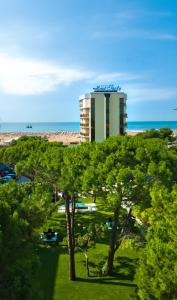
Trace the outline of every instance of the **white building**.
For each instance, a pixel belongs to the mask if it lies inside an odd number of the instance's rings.
[[[80,127],[81,141],[95,141],[100,142],[109,137],[110,136],[122,135],[125,133],[126,125],[126,103],[127,95],[119,89],[121,88],[113,85],[105,85],[103,86],[98,86],[92,90],[95,90],[80,97]]]

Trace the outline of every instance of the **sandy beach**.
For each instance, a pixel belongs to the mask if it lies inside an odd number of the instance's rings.
[[[38,136],[47,138],[49,142],[63,142],[64,145],[75,144],[79,144],[80,142],[80,133],[72,132],[58,132],[54,133],[40,132],[42,133],[36,132],[38,133],[32,132],[7,132],[5,133],[0,133],[0,145],[9,145],[12,140],[16,140],[21,137],[24,136]]]
[[[64,145],[75,144],[79,144],[81,141],[80,133],[76,132],[54,132],[50,133],[44,132],[38,133],[40,132],[35,133],[35,132],[8,132],[4,133],[0,133],[0,145],[6,145],[10,144],[12,140],[16,140],[21,137],[24,136],[38,136],[47,138],[49,142],[63,142]],[[127,134],[133,136],[143,131],[127,131]],[[176,136],[177,136],[177,131],[173,131],[173,135]]]

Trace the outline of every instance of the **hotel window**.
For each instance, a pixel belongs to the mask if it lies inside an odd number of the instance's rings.
[[[95,98],[91,98],[91,141],[95,141]]]
[[[124,119],[124,102],[125,104],[124,98],[120,98],[119,106],[120,112],[120,134],[124,134],[124,126],[125,128]]]
[[[110,98],[110,94],[105,94],[106,102],[106,138],[109,137],[109,122],[110,124],[109,115],[109,106]]]

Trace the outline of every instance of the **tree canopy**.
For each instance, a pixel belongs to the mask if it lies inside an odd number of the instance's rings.
[[[110,138],[101,143],[82,144],[76,147],[65,147],[60,143],[49,143],[44,139],[32,137],[28,138],[24,137],[14,142],[9,146],[0,149],[0,161],[13,166],[18,176],[25,175],[31,179],[30,183],[23,185],[19,185],[14,182],[0,185],[0,246],[1,262],[0,287],[2,299],[32,299],[35,292],[31,287],[35,267],[38,263],[38,257],[34,251],[36,240],[36,233],[50,214],[53,208],[51,198],[53,192],[61,191],[66,193],[71,199],[79,193],[86,193],[99,196],[102,202],[111,210],[114,217],[110,240],[107,262],[108,266],[107,273],[111,274],[113,270],[114,256],[127,232],[127,228],[133,214],[146,226],[148,233],[146,239],[147,244],[138,271],[137,279],[140,299],[173,299],[176,292],[176,278],[177,270],[176,263],[177,259],[175,250],[176,236],[176,225],[175,221],[177,188],[175,184],[177,180],[177,148],[167,148],[167,140],[172,139],[172,132],[166,128],[158,131],[154,130],[133,137],[127,136]],[[74,212],[71,221],[71,240],[74,246]],[[16,298],[13,294],[13,288],[18,292]]]
[[[11,183],[0,185],[0,264],[1,268],[0,277],[0,298],[5,300],[12,299],[33,299],[37,292],[34,287],[33,278],[39,262],[38,257],[35,253],[36,243],[36,231],[44,222],[50,211],[50,202],[49,194],[45,192],[39,187],[35,186],[35,187],[27,185],[21,185],[11,182]]]
[[[143,218],[145,218],[148,225],[147,244],[140,262],[140,265],[137,271],[137,278],[139,290],[138,293],[141,299],[172,299],[170,300],[176,299],[177,291],[177,251],[176,247],[177,237],[177,223],[176,219],[177,211],[177,185],[174,186],[171,192],[163,186],[156,184],[151,193],[152,199],[151,204],[151,208],[147,209],[143,212]]]

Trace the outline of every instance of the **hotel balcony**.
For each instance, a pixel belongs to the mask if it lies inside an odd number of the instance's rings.
[[[89,128],[89,122],[80,122],[80,126],[82,127]]]
[[[86,133],[90,132],[89,131],[89,127],[81,127],[81,130],[79,131]]]
[[[80,132],[80,136],[82,137],[86,137],[89,138],[89,133]]]
[[[91,108],[81,107],[80,106],[80,111],[82,111],[82,113],[89,113],[90,109]]]
[[[80,114],[80,118],[89,118],[89,114]]]
[[[88,135],[89,135],[89,128],[85,128],[81,127],[80,130],[81,135],[82,133]]]

